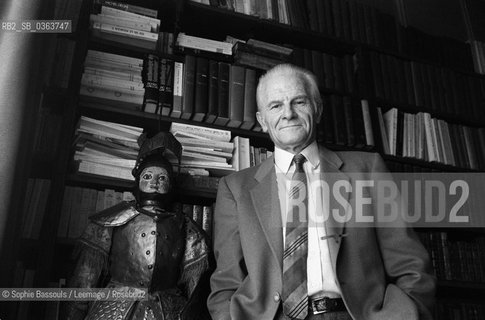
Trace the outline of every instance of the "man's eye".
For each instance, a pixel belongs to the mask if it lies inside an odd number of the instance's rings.
[[[277,104],[274,105],[271,105],[270,108],[270,110],[275,110],[279,108],[281,106]]]
[[[296,102],[297,105],[302,105],[306,104],[306,100],[304,99],[298,99]]]

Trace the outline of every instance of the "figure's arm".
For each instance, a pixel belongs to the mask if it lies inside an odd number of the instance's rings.
[[[222,178],[219,183],[214,219],[215,223],[214,228],[214,251],[216,262],[216,268],[211,278],[211,293],[208,299],[208,308],[214,320],[230,320],[230,304],[232,296],[239,287],[246,276],[242,268],[244,262],[239,233],[237,213],[237,206],[235,198],[228,186],[225,178]]]
[[[434,301],[436,283],[436,279],[433,272],[428,253],[420,241],[417,235],[409,224],[403,220],[401,212],[397,215],[397,220],[392,222],[392,225],[385,226],[376,230],[386,272],[391,282],[401,289],[413,300],[417,307],[420,314],[420,319],[432,319],[432,312]],[[381,176],[374,179],[392,179],[391,175],[387,175],[387,169],[381,156],[377,156],[372,170]],[[406,208],[408,204],[404,204],[401,208]]]
[[[101,275],[107,268],[109,250],[111,243],[111,229],[103,227],[93,223],[89,223],[85,231],[78,241],[75,253],[76,266],[67,284],[69,288],[93,288],[97,286]],[[85,301],[70,301],[64,304],[61,317],[63,319],[75,320],[82,319],[86,316],[88,309],[88,303]]]

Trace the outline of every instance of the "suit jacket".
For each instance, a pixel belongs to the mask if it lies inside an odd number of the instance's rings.
[[[208,299],[208,307],[214,320],[230,319],[234,320],[275,319],[281,304],[283,243],[282,226],[274,160],[270,158],[259,165],[222,178],[219,185],[215,213],[214,243],[217,266],[211,278],[211,293]],[[331,218],[326,223],[327,235],[334,235],[334,240],[329,245],[332,262],[345,305],[355,320],[373,319],[430,319],[436,280],[432,274],[428,254],[413,231],[402,220],[393,221],[393,227],[376,228],[364,228],[356,226],[354,221],[345,219],[339,222]],[[319,146],[322,178],[354,182],[359,179],[371,179],[375,181],[392,178],[379,154],[360,152],[334,152]],[[363,216],[374,215],[377,195],[372,191],[366,195],[373,199],[372,204],[363,206]],[[354,193],[345,193],[348,202],[353,203]]]

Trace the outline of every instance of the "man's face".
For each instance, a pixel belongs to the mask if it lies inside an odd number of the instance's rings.
[[[320,117],[321,113],[317,109],[312,98],[309,95],[305,87],[303,79],[290,72],[281,72],[266,78],[261,89],[260,108],[256,115],[259,122],[264,132],[268,132],[271,139],[277,147],[292,153],[297,154],[312,142],[315,138],[316,123],[320,122]]]
[[[139,186],[140,191],[147,193],[154,193],[165,194],[170,191],[170,178],[168,172],[165,168],[154,166],[144,168],[140,175]]]

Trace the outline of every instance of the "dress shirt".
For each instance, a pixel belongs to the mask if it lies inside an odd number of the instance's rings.
[[[323,220],[323,194],[315,192],[315,188],[309,187],[308,198],[308,243],[307,276],[308,296],[316,297],[325,296],[336,298],[341,296],[341,291],[337,283],[335,273],[331,261],[325,224]],[[287,206],[289,187],[295,167],[293,160],[294,154],[275,147],[275,153],[274,151],[277,179],[278,190],[283,226],[283,242],[285,238]],[[308,185],[314,187],[321,183],[320,159],[317,142],[313,142],[301,152],[307,160],[303,165],[307,180]]]

